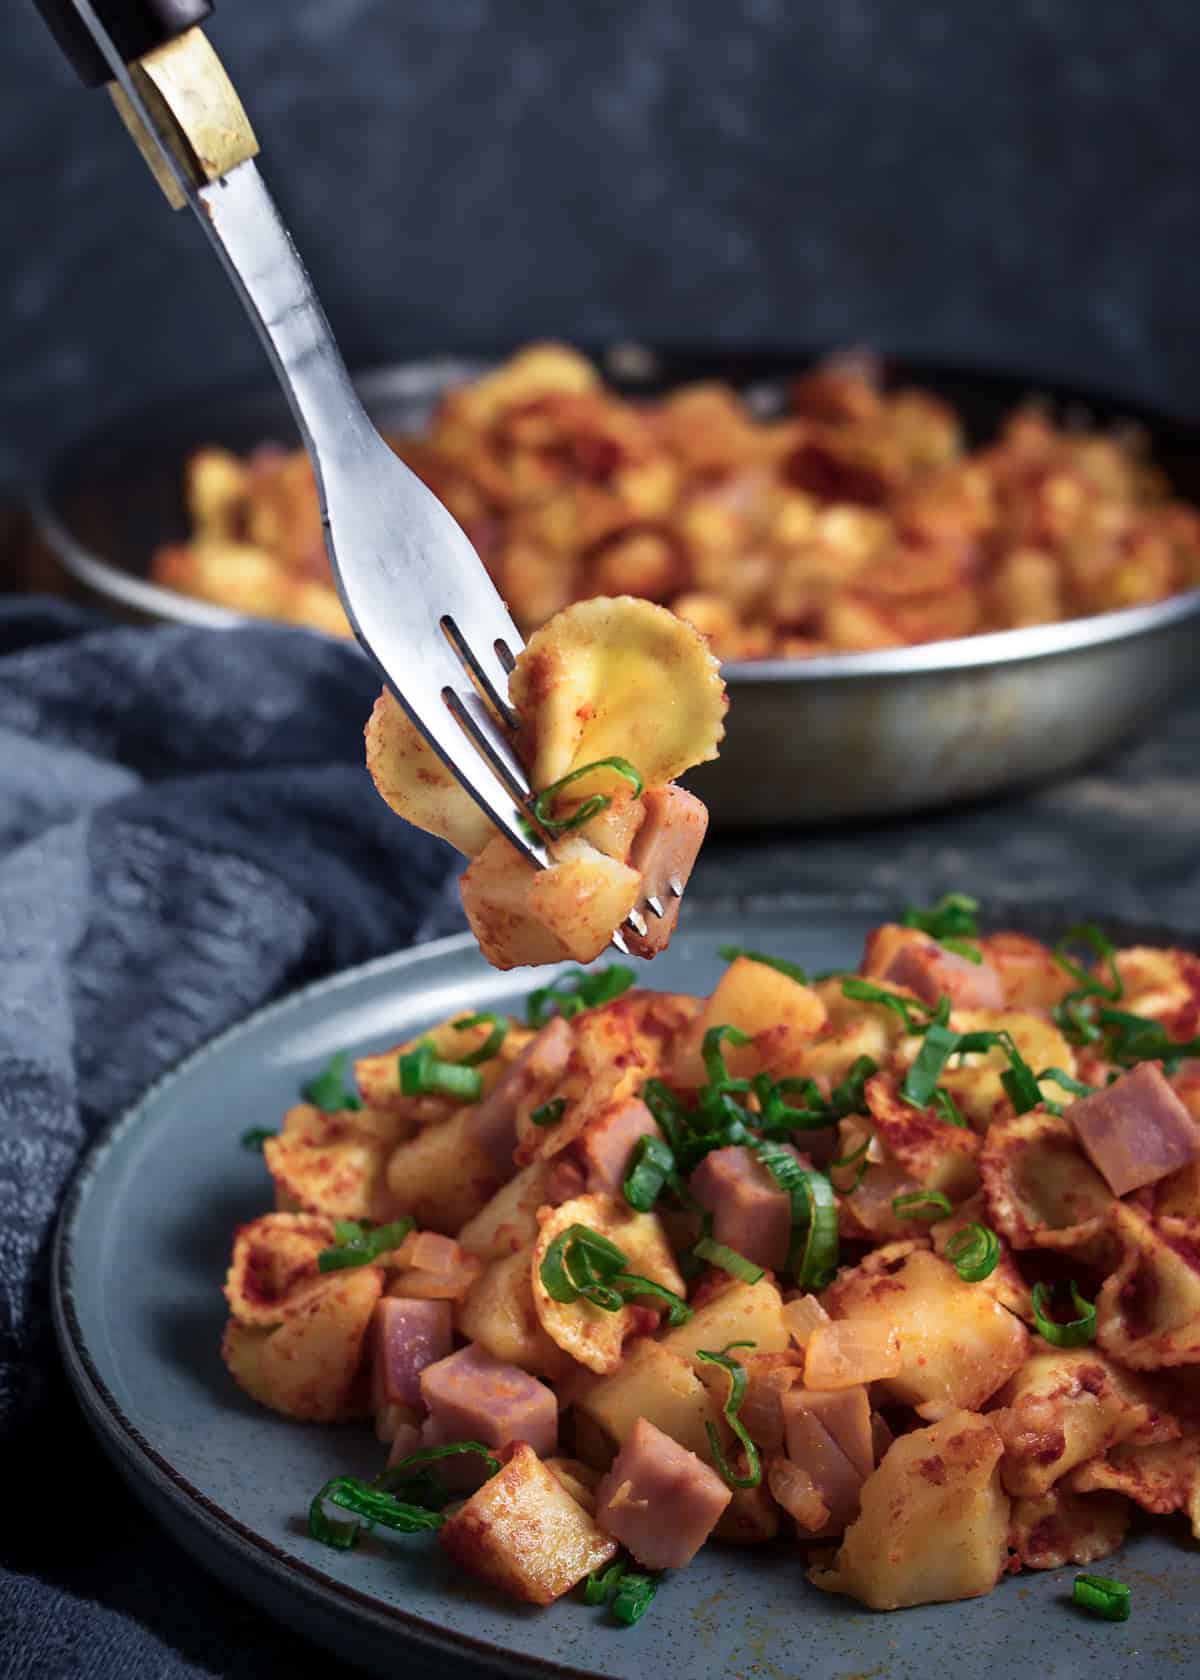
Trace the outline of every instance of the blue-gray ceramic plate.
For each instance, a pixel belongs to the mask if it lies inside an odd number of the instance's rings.
[[[311,1492],[336,1471],[374,1474],[382,1454],[369,1428],[297,1426],[256,1407],[228,1378],[218,1354],[224,1311],[221,1289],[234,1227],[268,1208],[271,1190],[261,1161],[238,1147],[245,1127],[275,1125],[304,1080],[342,1046],[359,1053],[379,1050],[460,1007],[515,1007],[534,980],[490,971],[466,937],[441,942],[342,975],[268,1008],[191,1057],[100,1138],[74,1186],[60,1225],[54,1266],[57,1326],[68,1369],[91,1426],[139,1498],[194,1558],[280,1620],[388,1680],[406,1668],[431,1676],[607,1676],[622,1680],[762,1677],[766,1680],[926,1680],[942,1672],[960,1680],[991,1680],[998,1670],[1044,1680],[1115,1680],[1139,1662],[1156,1675],[1200,1670],[1200,1554],[1182,1524],[1146,1526],[1103,1569],[1133,1586],[1134,1616],[1123,1626],[1089,1620],[1069,1604],[1072,1570],[1007,1579],[986,1599],[881,1615],[809,1587],[800,1550],[786,1543],[742,1550],[709,1546],[691,1568],[666,1581],[644,1622],[624,1631],[572,1595],[544,1611],[513,1606],[452,1569],[434,1541],[376,1535],[352,1554],[329,1551],[307,1537],[304,1514]],[[722,967],[715,948],[724,940],[770,949],[819,969],[854,962],[882,907],[824,903],[779,910],[693,913],[651,975],[662,989],[710,990]]]

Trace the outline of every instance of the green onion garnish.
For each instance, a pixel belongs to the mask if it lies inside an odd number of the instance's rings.
[[[793,1235],[787,1264],[799,1286],[808,1291],[819,1291],[829,1282],[836,1270],[839,1249],[837,1204],[833,1185],[824,1174],[801,1166],[790,1152],[764,1140],[753,1146],[760,1160],[781,1188],[787,1190],[791,1199]]]
[[[901,918],[902,925],[923,931],[943,944],[947,944],[947,936],[958,939],[976,937],[978,932],[976,915],[980,907],[977,899],[961,893],[948,893],[929,909],[910,907],[905,910]]]
[[[949,1018],[951,999],[942,996],[935,1010],[916,1000],[903,997],[871,982],[852,976],[842,981],[842,995],[851,1000],[877,1004],[890,1010],[902,1019],[907,1033],[914,1034],[924,1033],[933,1024],[945,1025]],[[927,1018],[918,1019],[918,1011]]]
[[[1057,1067],[1049,1067],[1038,1073],[1036,1077],[1039,1084],[1045,1081],[1052,1081],[1064,1090],[1081,1099],[1095,1094],[1098,1088],[1081,1081]]]
[[[595,761],[570,772],[534,796],[530,809],[535,820],[548,833],[555,834],[577,829],[611,805],[611,796],[600,794],[590,796],[569,818],[559,819],[552,816],[549,808],[552,801],[562,790],[590,773],[603,768],[612,769],[632,785],[634,797],[640,797],[643,791],[643,782],[638,770],[622,757],[610,757]]]
[[[1097,1319],[1096,1307],[1081,1296],[1073,1280],[1068,1287],[1078,1317],[1062,1323],[1048,1317],[1044,1309],[1052,1292],[1046,1283],[1037,1283],[1032,1292],[1032,1304],[1037,1330],[1044,1340],[1057,1347],[1065,1348],[1083,1345],[1094,1339]]]
[[[369,1531],[375,1523],[405,1534],[439,1529],[446,1519],[440,1508],[451,1497],[437,1477],[418,1467],[426,1467],[434,1460],[471,1452],[483,1456],[489,1478],[500,1471],[500,1463],[480,1442],[466,1441],[425,1448],[403,1459],[369,1483],[354,1477],[336,1477],[324,1484],[309,1506],[309,1534],[334,1549],[347,1550],[355,1546],[361,1532]],[[324,1509],[325,1501],[353,1513],[360,1520],[347,1522],[329,1518]],[[397,1497],[397,1489],[408,1498]]]
[[[735,1250],[717,1241],[710,1236],[704,1236],[697,1242],[692,1251],[696,1258],[720,1269],[746,1284],[756,1284],[764,1275],[764,1269],[757,1265]]]
[[[833,1171],[853,1166],[857,1168],[853,1181],[847,1186],[834,1184],[835,1191],[843,1197],[854,1193],[862,1181],[869,1167],[868,1153],[872,1139],[870,1133],[857,1148],[845,1155],[828,1163],[831,1182]]]
[[[675,1170],[674,1154],[667,1143],[653,1134],[647,1134],[639,1138],[630,1154],[627,1172],[623,1182],[623,1192],[626,1202],[638,1212],[650,1212]]]
[[[951,1092],[944,1087],[939,1086],[933,1091],[932,1104],[935,1111],[944,1122],[959,1128],[967,1128],[968,1123],[962,1114]]]
[[[831,1107],[839,1118],[863,1112],[866,1082],[878,1072],[878,1065],[871,1056],[861,1055],[855,1059],[843,1080],[832,1088],[830,1101]]]
[[[1077,1044],[1096,1042],[1103,1035],[1095,1020],[1096,1001],[1101,997],[1116,1003],[1124,994],[1124,985],[1116,965],[1114,946],[1095,924],[1081,924],[1068,931],[1053,949],[1054,960],[1080,984],[1052,1009],[1053,1019],[1070,1041]],[[1067,953],[1071,944],[1088,946],[1101,962],[1109,966],[1109,980],[1107,984],[1073,960]]]
[[[722,1024],[708,1029],[704,1035],[702,1045],[702,1057],[710,1085],[726,1088],[737,1088],[736,1084],[732,1081],[720,1047],[725,1040],[735,1046],[745,1046],[751,1042],[751,1036],[734,1025]]]
[[[349,1058],[347,1052],[341,1051],[334,1055],[323,1070],[303,1085],[302,1094],[305,1099],[327,1113],[349,1110],[359,1110],[363,1107],[360,1097],[347,1086],[346,1071]]]
[[[681,1296],[650,1279],[625,1271],[626,1257],[620,1249],[605,1236],[577,1222],[558,1234],[551,1242],[539,1268],[541,1281],[550,1298],[565,1305],[582,1298],[603,1311],[616,1312],[630,1300],[647,1295],[662,1300],[668,1306],[668,1323],[675,1327],[691,1318],[691,1310]]]
[[[1000,1259],[1000,1244],[996,1233],[983,1224],[972,1222],[954,1233],[945,1246],[944,1257],[954,1265],[963,1281],[974,1283],[982,1281],[994,1271]]]
[[[901,1083],[899,1096],[911,1105],[920,1108],[928,1108],[946,1065],[959,1046],[961,1035],[947,1026],[935,1023],[929,1027],[917,1055]]]
[[[584,1010],[602,1005],[620,996],[633,985],[635,977],[634,969],[618,965],[612,965],[590,973],[576,968],[556,977],[553,982],[530,993],[526,1005],[528,1026],[539,1028],[554,1014],[559,1013],[565,1019],[572,1019]]]
[[[622,1560],[588,1576],[584,1585],[584,1603],[593,1606],[607,1603],[614,1620],[625,1626],[631,1626],[641,1619],[656,1594],[659,1582],[658,1577],[640,1572],[631,1571]]]
[[[892,1210],[899,1218],[931,1223],[952,1214],[953,1208],[948,1196],[938,1191],[922,1190],[895,1196],[892,1202]]]
[[[652,1078],[643,1085],[641,1096],[671,1148],[677,1149],[688,1124],[687,1111],[680,1097],[659,1078]]]
[[[539,1127],[547,1127],[556,1123],[561,1119],[566,1107],[566,1098],[558,1097],[549,1100],[531,1111],[529,1117],[532,1124]]]
[[[1082,1609],[1105,1620],[1116,1622],[1129,1620],[1131,1610],[1131,1589],[1127,1584],[1113,1579],[1090,1574],[1081,1574],[1075,1578],[1072,1591],[1073,1602]]]
[[[751,1341],[730,1342],[721,1352],[697,1350],[696,1357],[699,1361],[719,1366],[729,1374],[730,1383],[723,1410],[726,1421],[745,1452],[748,1467],[746,1476],[737,1476],[727,1460],[714,1424],[706,1419],[705,1428],[717,1468],[728,1486],[738,1489],[758,1488],[762,1480],[761,1463],[757,1447],[738,1416],[747,1385],[747,1374],[743,1364],[729,1357],[730,1349],[753,1348],[756,1344]]]
[[[718,949],[719,954],[724,961],[731,963],[739,958],[745,958],[762,965],[771,968],[802,985],[808,985],[808,978],[805,970],[800,965],[782,958],[775,957],[754,949],[747,948],[732,944],[723,944]]]
[[[976,965],[983,965],[983,953],[980,947],[965,940],[947,937],[938,941],[944,949],[965,959]]]
[[[415,1220],[410,1216],[405,1216],[397,1220],[372,1229],[352,1221],[335,1220],[335,1245],[322,1251],[317,1256],[318,1271],[325,1273],[373,1263],[381,1254],[396,1248],[415,1227]]]
[[[1163,1063],[1164,1073],[1173,1073],[1183,1059],[1200,1054],[1200,1036],[1184,1041],[1172,1040],[1160,1022],[1128,1012],[1101,1007],[1097,1014],[1106,1042],[1106,1050],[1109,1057],[1125,1067],[1146,1060],[1158,1060]]]
[[[1001,1083],[1018,1113],[1026,1112],[1042,1101],[1037,1080],[1008,1031],[976,1031],[957,1033],[942,1023],[934,1022],[928,1029],[919,1051],[900,1086],[900,1097],[913,1106],[923,1108],[930,1106],[943,1071],[952,1057],[1001,1047],[1009,1058],[1010,1067],[1000,1075]]]
[[[242,1133],[240,1139],[240,1146],[247,1151],[262,1153],[264,1142],[280,1135],[277,1130],[258,1128],[250,1128]]]
[[[461,1059],[457,1065],[465,1067],[475,1067],[489,1060],[499,1052],[507,1036],[510,1023],[506,1018],[491,1012],[472,1015],[454,1024],[455,1030],[460,1032],[487,1024],[491,1029],[488,1037],[480,1047]]]
[[[483,1082],[481,1073],[468,1063],[455,1063],[440,1059],[431,1040],[425,1039],[416,1048],[399,1059],[400,1086],[402,1094],[408,1096],[435,1094],[449,1096],[468,1103],[477,1101],[482,1093]]]

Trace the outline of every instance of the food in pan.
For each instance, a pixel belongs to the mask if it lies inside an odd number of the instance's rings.
[[[762,419],[733,388],[715,382],[684,387],[652,401],[633,401],[606,387],[590,361],[563,346],[537,345],[443,398],[426,436],[393,440],[395,448],[463,524],[525,634],[574,601],[630,593],[668,606],[702,631],[721,660],[793,658],[895,647],[1062,620],[1158,600],[1200,583],[1200,514],[1175,498],[1137,435],[1062,428],[1036,405],[1017,409],[994,440],[972,449],[954,409],[926,390],[887,390],[867,357],[835,359],[793,382],[784,413]],[[211,447],[197,452],[186,466],[192,537],[156,553],[151,574],[160,583],[237,609],[347,633],[327,567],[312,474],[305,455],[266,447],[245,460]]]
[[[704,1545],[792,1544],[813,1586],[879,1610],[986,1595],[1017,1571],[1077,1567],[1076,1603],[1114,1621],[1131,1614],[1130,1586],[1095,1572],[1141,1510],[1200,1526],[1200,960],[1181,949],[1113,948],[1096,927],[1075,928],[1054,950],[1013,931],[980,936],[971,899],[956,894],[872,932],[858,971],[810,977],[786,957],[726,947],[726,973],[708,998],[633,990],[631,970],[573,971],[532,992],[524,1017],[460,1013],[410,1043],[325,1070],[274,1134],[254,1133],[275,1184],[276,1207],[235,1234],[224,1359],[245,1392],[287,1417],[318,1422],[372,1417],[387,1457],[373,1481],[337,1474],[307,1493],[312,1541],[349,1549],[372,1528],[434,1536],[455,1563],[516,1599],[544,1605],[571,1591],[629,1624]]]
[[[492,825],[386,688],[379,697],[366,730],[368,767],[381,797],[406,820],[449,841],[471,859],[459,885],[468,921],[488,962],[501,969],[567,960],[590,961],[603,951],[619,928],[627,950],[648,959],[666,948],[677,921],[681,898],[708,826],[703,802],[674,783],[686,769],[717,757],[728,703],[716,660],[695,628],[651,602],[625,597],[581,602],[559,613],[532,636],[516,659],[508,694],[519,722],[513,745],[525,762],[533,793],[523,818],[546,843],[550,864],[540,870]]]

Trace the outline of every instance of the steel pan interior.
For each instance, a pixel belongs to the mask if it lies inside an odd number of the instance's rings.
[[[1142,728],[1191,684],[1200,648],[1200,590],[1161,603],[1072,622],[902,649],[801,661],[769,661],[726,665],[731,705],[723,757],[688,777],[721,828],[795,827],[888,816],[993,794],[1070,772]],[[145,576],[154,547],[188,534],[179,471],[187,453],[207,442],[245,451],[264,441],[293,442],[296,431],[280,392],[264,388],[183,398],[99,428],[67,448],[49,468],[33,499],[41,531],[81,590],[123,615],[226,627],[240,622],[239,615],[151,584]],[[1059,416],[1102,426],[1131,423],[1144,428],[1177,493],[1200,505],[1200,428],[1106,396],[1054,387],[1023,377],[889,358],[888,382],[921,384],[954,404],[973,440],[990,436],[1005,413],[1031,394],[1050,400]],[[720,379],[747,390],[765,413],[781,402],[786,379],[814,359],[801,352],[652,351],[620,346],[598,357],[608,379],[635,395],[698,379]],[[357,382],[370,412],[385,431],[419,430],[446,386],[479,373],[492,360],[443,357],[365,372]]]

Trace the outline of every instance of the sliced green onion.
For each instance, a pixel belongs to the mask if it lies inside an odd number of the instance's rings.
[[[595,761],[570,772],[537,794],[530,807],[534,819],[544,829],[553,834],[577,829],[611,805],[611,796],[599,794],[589,797],[569,818],[557,819],[551,815],[549,807],[554,798],[564,789],[580,779],[602,768],[612,769],[632,785],[634,798],[640,797],[643,791],[642,777],[632,764],[620,757],[610,757]]]
[[[637,1211],[647,1213],[653,1209],[662,1191],[675,1171],[675,1157],[668,1144],[662,1139],[652,1134],[646,1134],[637,1140],[629,1158],[627,1171],[623,1183],[623,1192],[626,1202]]]
[[[871,982],[852,976],[842,981],[842,995],[850,1000],[872,1003],[888,1009],[899,1016],[909,1034],[922,1034],[932,1025],[947,1025],[952,1004],[948,996],[943,995],[934,1009],[917,1000],[903,997]],[[918,1011],[923,1018],[918,1018]]]
[[[280,1136],[277,1130],[261,1128],[250,1128],[242,1133],[240,1139],[240,1146],[244,1149],[251,1152],[262,1153],[264,1143],[269,1139]]]
[[[720,1269],[746,1284],[756,1284],[764,1275],[764,1269],[757,1265],[735,1250],[706,1235],[698,1241],[692,1251],[696,1258]]]
[[[1098,1088],[1081,1081],[1057,1067],[1047,1067],[1036,1075],[1039,1085],[1043,1082],[1052,1081],[1061,1088],[1081,1099],[1095,1094]]]
[[[310,1504],[308,1524],[310,1536],[335,1549],[346,1550],[355,1546],[361,1532],[369,1529],[376,1523],[402,1533],[426,1532],[440,1528],[445,1520],[443,1513],[398,1501],[390,1494],[353,1477],[336,1477],[324,1484]],[[340,1521],[327,1517],[324,1508],[325,1502],[351,1512],[359,1521]]]
[[[899,1218],[931,1223],[952,1213],[953,1207],[947,1196],[939,1191],[923,1190],[896,1196],[891,1203],[893,1211]]]
[[[747,1385],[747,1374],[743,1363],[729,1357],[730,1349],[753,1348],[755,1343],[748,1341],[734,1341],[719,1352],[698,1349],[695,1356],[699,1361],[720,1367],[729,1375],[730,1383],[723,1409],[725,1419],[744,1451],[748,1466],[746,1476],[736,1474],[727,1460],[714,1424],[706,1419],[705,1427],[715,1464],[727,1485],[738,1490],[761,1486],[762,1472],[759,1452],[740,1419],[739,1413]]]
[[[608,1602],[618,1583],[626,1571],[626,1565],[618,1560],[604,1568],[591,1572],[586,1578],[584,1585],[584,1602],[590,1606],[597,1606]]]
[[[929,909],[910,907],[905,910],[901,918],[902,925],[924,931],[944,945],[948,944],[947,936],[958,938],[976,936],[978,931],[976,916],[980,906],[976,899],[961,893],[947,893]]]
[[[963,1281],[972,1283],[982,1281],[994,1271],[1000,1259],[1000,1244],[996,1233],[983,1224],[972,1222],[954,1233],[945,1245],[944,1257],[954,1265]]]
[[[482,1093],[482,1076],[478,1069],[464,1063],[455,1063],[440,1059],[431,1040],[425,1039],[414,1050],[400,1057],[399,1066],[401,1093],[406,1096],[436,1094],[450,1096],[466,1102],[476,1102]]]
[[[957,955],[976,965],[983,965],[983,953],[980,947],[965,940],[954,938],[943,938],[939,942],[945,950]]]
[[[721,1050],[721,1044],[726,1041],[735,1046],[745,1046],[751,1042],[751,1035],[733,1025],[723,1024],[708,1029],[704,1035],[702,1045],[702,1057],[710,1085],[729,1088],[732,1081]]]
[[[688,1321],[692,1315],[692,1310],[681,1296],[667,1287],[639,1274],[620,1272],[611,1278],[613,1286],[620,1291],[626,1300],[634,1299],[640,1296],[648,1296],[662,1300],[668,1307],[667,1322],[670,1327],[676,1327]]]
[[[869,1134],[857,1148],[845,1155],[828,1163],[831,1182],[833,1171],[853,1166],[858,1167],[853,1180],[847,1187],[834,1183],[835,1192],[843,1197],[853,1194],[859,1187],[869,1167],[868,1153],[873,1139]]]
[[[1131,1589],[1127,1584],[1113,1579],[1090,1574],[1081,1574],[1075,1578],[1072,1591],[1073,1602],[1086,1611],[1108,1621],[1121,1622],[1129,1619],[1131,1612]]]
[[[362,1106],[361,1098],[347,1086],[346,1071],[349,1059],[347,1052],[341,1051],[334,1055],[323,1070],[303,1085],[302,1094],[306,1099],[327,1114],[347,1110],[360,1110]]]
[[[933,1091],[932,1104],[935,1111],[944,1122],[959,1128],[967,1128],[968,1123],[962,1114],[951,1092],[943,1086],[939,1086]]]
[[[605,1311],[617,1311],[623,1303],[617,1291],[604,1284],[602,1280],[620,1272],[625,1267],[625,1255],[615,1244],[585,1225],[576,1222],[552,1239],[540,1266],[541,1281],[551,1299],[563,1304],[570,1304],[582,1296]]]
[[[526,1007],[528,1025],[537,1028],[543,1026],[553,1014],[557,1013],[570,1020],[583,1011],[613,1001],[634,985],[635,970],[621,965],[610,965],[602,969],[589,973],[581,969],[574,969],[556,977],[549,985],[537,989],[528,995]]]
[[[929,1027],[922,1044],[900,1087],[900,1097],[912,1106],[923,1109],[929,1106],[946,1065],[959,1048],[962,1036],[947,1026],[935,1023]]]
[[[539,1127],[547,1127],[556,1123],[561,1119],[566,1107],[566,1098],[559,1097],[550,1100],[531,1111],[529,1117],[532,1124]]]
[[[775,970],[802,985],[808,985],[808,978],[805,970],[798,964],[766,954],[760,951],[731,944],[725,944],[718,948],[719,954],[724,961],[731,963],[739,958],[744,958]]]
[[[1083,1345],[1094,1339],[1097,1319],[1096,1307],[1082,1296],[1073,1280],[1068,1287],[1078,1317],[1066,1322],[1059,1322],[1047,1316],[1045,1309],[1052,1291],[1045,1283],[1037,1283],[1032,1290],[1032,1304],[1037,1330],[1044,1340],[1056,1347],[1065,1348]]]
[[[478,1455],[483,1459],[488,1478],[500,1473],[501,1464],[487,1446],[477,1441],[466,1440],[421,1448],[385,1469],[372,1485],[394,1494],[408,1483],[417,1481],[422,1471],[431,1464],[446,1458],[465,1455]]]
[[[865,1083],[878,1072],[878,1065],[871,1056],[861,1055],[855,1059],[843,1080],[832,1088],[830,1100],[831,1106],[839,1118],[862,1112],[865,1100]]]
[[[645,1613],[656,1594],[659,1583],[658,1578],[647,1574],[629,1571],[622,1575],[610,1600],[610,1612],[615,1621],[624,1626],[631,1626],[637,1623]]]
[[[681,1099],[658,1077],[646,1081],[642,1089],[641,1097],[673,1150],[677,1150],[688,1124],[687,1111]]]
[[[827,1129],[838,1117],[830,1104],[826,1103],[815,1081],[809,1078],[788,1077],[774,1082],[768,1073],[763,1072],[753,1077],[751,1085],[759,1104],[758,1126],[765,1135],[785,1138],[798,1129]],[[785,1095],[801,1094],[805,1107],[796,1107],[784,1102]]]
[[[1101,929],[1093,923],[1075,925],[1058,941],[1053,950],[1053,959],[1091,995],[1102,995],[1113,1001],[1119,1000],[1124,994],[1124,985],[1116,963],[1116,954],[1114,946]],[[1100,961],[1109,967],[1109,982],[1106,986],[1097,976],[1074,961],[1067,953],[1069,946],[1081,944],[1089,946]]]
[[[1124,1011],[1101,1007],[1098,1015],[1107,1043],[1107,1052],[1111,1059],[1126,1067],[1145,1060],[1162,1060],[1165,1074],[1173,1072],[1182,1060],[1200,1053],[1200,1036],[1184,1041],[1172,1040],[1160,1022]]]
[[[1010,1033],[1005,1031],[997,1034],[997,1039],[1010,1061],[1010,1068],[1001,1075],[1001,1083],[1018,1114],[1027,1112],[1043,1101],[1038,1083],[1032,1069],[1022,1056]]]
[[[508,1034],[510,1023],[506,1018],[491,1012],[472,1015],[461,1021],[454,1023],[455,1030],[460,1032],[487,1024],[491,1029],[488,1037],[480,1047],[461,1059],[457,1065],[465,1067],[475,1067],[489,1060],[499,1052]]]
[[[320,1252],[317,1257],[317,1270],[323,1273],[374,1263],[381,1254],[396,1248],[415,1227],[415,1220],[408,1215],[397,1220],[371,1229],[351,1221],[335,1221],[335,1245]]]
[[[816,1291],[826,1286],[836,1270],[838,1254],[838,1218],[835,1192],[829,1179],[817,1171],[803,1168],[789,1152],[768,1142],[755,1145],[757,1156],[781,1188],[787,1190],[791,1199],[793,1235],[788,1265],[798,1285],[807,1290]]]

